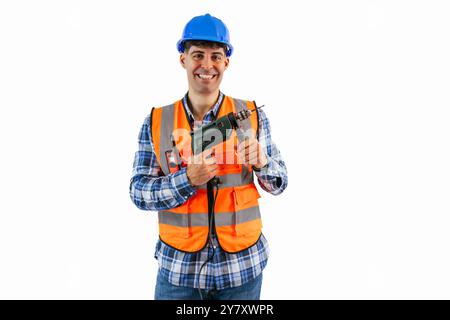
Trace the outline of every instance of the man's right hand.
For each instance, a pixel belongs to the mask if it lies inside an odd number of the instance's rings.
[[[192,156],[189,160],[187,166],[187,176],[190,183],[194,186],[198,186],[206,183],[210,180],[216,175],[218,171],[218,167],[215,156],[212,153],[213,149],[210,148],[197,155]]]

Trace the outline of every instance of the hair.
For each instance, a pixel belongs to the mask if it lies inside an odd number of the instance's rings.
[[[188,40],[183,43],[184,48],[184,52],[187,53],[192,46],[196,46],[206,48],[210,48],[214,49],[217,48],[221,48],[224,50],[225,56],[228,50],[228,46],[225,44],[217,42],[201,40]]]

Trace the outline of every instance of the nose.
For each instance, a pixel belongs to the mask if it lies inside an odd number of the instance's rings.
[[[212,57],[206,56],[202,61],[202,67],[206,69],[209,69],[213,67],[213,62],[211,58]]]

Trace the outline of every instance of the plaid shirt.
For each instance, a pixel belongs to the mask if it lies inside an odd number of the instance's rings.
[[[164,176],[158,163],[152,144],[150,128],[150,116],[147,116],[139,134],[139,148],[135,155],[130,188],[130,197],[138,208],[152,211],[167,210],[181,205],[190,197],[196,193],[196,189],[188,181],[185,167],[175,173]],[[240,286],[258,276],[266,266],[269,253],[268,244],[263,234],[254,246],[235,254],[225,253],[218,245],[215,235],[212,236],[215,252],[214,256],[203,269],[199,284],[201,289],[214,289],[221,290],[226,288]],[[158,261],[161,275],[172,284],[179,286],[184,286],[197,288],[197,278],[201,266],[214,249],[208,245],[201,251],[196,253],[187,253],[179,251],[158,240],[155,252],[155,257]],[[260,108],[259,113],[259,134],[258,139],[269,160],[267,166],[258,171],[254,171],[263,190],[275,195],[279,194],[286,188],[288,180],[286,167],[277,148],[271,139],[269,120]],[[219,98],[215,105],[206,113],[202,121],[195,121],[187,102],[187,93],[183,100],[183,104],[187,112],[189,119],[194,126],[207,124],[214,120],[224,96],[220,91]]]

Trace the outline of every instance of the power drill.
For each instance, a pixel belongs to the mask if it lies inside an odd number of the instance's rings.
[[[238,129],[239,127],[238,121],[242,121],[250,117],[253,112],[265,106],[263,105],[250,110],[248,109],[242,110],[236,113],[231,112],[208,124],[195,129],[191,132],[192,150],[193,154],[196,155],[204,151],[229,139],[233,129]]]

